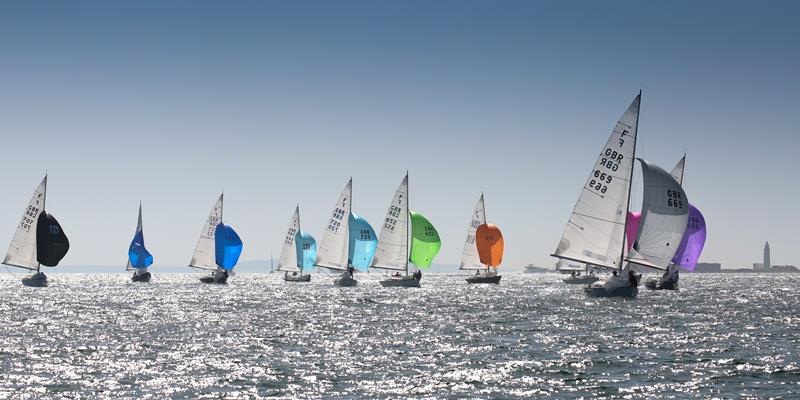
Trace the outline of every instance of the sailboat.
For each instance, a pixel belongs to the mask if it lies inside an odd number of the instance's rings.
[[[43,287],[48,285],[47,276],[40,271],[41,266],[55,267],[67,253],[69,249],[69,241],[62,228],[54,216],[45,210],[46,199],[47,179],[47,174],[34,192],[23,215],[4,259],[3,264],[37,272],[21,280],[24,286]]]
[[[297,206],[290,222],[285,238],[278,264],[278,271],[285,271],[284,280],[288,282],[310,282],[311,277],[309,273],[304,273],[304,269],[313,267],[316,256],[317,248],[315,239],[310,235],[300,230],[300,223],[299,206]]]
[[[500,263],[498,259],[502,259],[504,242],[500,230],[493,225],[486,224],[484,195],[482,193],[473,212],[470,224],[468,228],[460,266],[460,270],[476,270],[476,275],[465,279],[469,283],[499,283],[501,276],[497,274],[495,267]],[[495,262],[497,264],[489,264]]]
[[[378,243],[370,268],[387,270],[396,272],[388,279],[379,282],[383,287],[419,287],[422,274],[419,268],[428,268],[437,254],[441,246],[441,241],[435,228],[422,214],[409,209],[409,181],[407,173],[397,190],[390,204],[379,236]],[[418,268],[410,275],[410,267],[409,263],[413,263]]]
[[[334,281],[334,285],[345,287],[357,285],[357,281],[354,277],[355,264],[362,268],[367,267],[372,260],[377,243],[375,232],[368,222],[352,212],[352,177],[341,193],[329,219],[322,241],[316,256],[315,265],[327,269],[341,272],[340,276]]]
[[[190,263],[189,267],[205,270],[212,272],[211,276],[201,277],[200,281],[204,283],[211,283],[226,284],[242,252],[243,244],[240,238],[233,228],[223,223],[223,204],[224,194],[221,194],[214,206],[202,230]]]
[[[126,271],[135,271],[131,279],[134,282],[149,282],[152,274],[148,271],[148,267],[153,264],[153,257],[150,252],[146,249],[144,242],[142,218],[142,209],[140,203],[138,215],[138,221],[136,230],[128,251],[128,261]]]
[[[270,268],[269,272],[270,274],[274,273],[274,258],[272,253],[270,253]]]
[[[702,214],[694,205],[689,204],[687,225],[681,241],[665,273],[659,278],[652,278],[645,282],[645,288],[656,290],[674,290],[678,289],[679,273],[679,267],[689,271],[693,271],[704,246],[706,235],[706,223]],[[642,214],[638,212],[629,212],[626,234],[629,248],[632,247],[638,236],[639,226]],[[682,187],[686,156],[684,155],[671,172],[670,174]]]
[[[594,273],[595,267],[591,264],[579,265],[574,265],[567,263],[560,259],[556,266],[556,270],[561,273],[568,273],[571,275],[561,280],[566,284],[591,284],[601,279],[596,275]]]
[[[617,122],[606,144],[601,151],[574,208],[558,246],[553,256],[565,260],[615,270],[615,274],[608,287],[602,286],[605,292],[593,291],[590,295],[624,296],[635,297],[638,292],[638,280],[631,278],[629,284],[621,285],[617,273],[630,275],[628,269],[622,271],[625,253],[624,240],[626,218],[630,200],[630,183],[632,179],[641,96],[640,92]],[[595,282],[591,287],[602,282]]]

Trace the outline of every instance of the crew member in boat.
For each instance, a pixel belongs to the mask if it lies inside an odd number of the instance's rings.
[[[353,278],[354,272],[354,267],[352,265],[348,265],[347,270],[348,273],[351,278]]]
[[[636,275],[633,270],[634,269],[630,269],[628,272],[629,278],[629,285],[632,287],[637,287],[638,285],[638,279]]]
[[[421,280],[422,274],[421,270],[417,270],[413,275],[416,280]]]

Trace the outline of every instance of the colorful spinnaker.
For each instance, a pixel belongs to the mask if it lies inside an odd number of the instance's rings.
[[[314,267],[315,261],[317,257],[317,244],[315,238],[310,234],[301,230],[297,233],[296,240],[297,245],[296,249],[297,253],[296,255],[298,262],[298,266],[300,270],[308,270]]]
[[[363,218],[354,213],[350,213],[349,220],[349,252],[348,256],[350,263],[354,268],[365,271],[369,268],[371,262],[378,244],[377,236],[371,225]]]
[[[227,271],[231,271],[237,263],[241,254],[243,247],[242,240],[232,227],[220,222],[217,226],[215,232],[215,261],[217,265]]]
[[[678,265],[687,270],[694,271],[695,267],[703,249],[706,237],[706,222],[701,212],[693,205],[689,204],[689,218],[684,236],[676,253],[672,260],[674,264]]]
[[[412,231],[412,235],[410,256],[409,260],[419,268],[428,268],[439,251],[441,247],[441,241],[438,233],[434,226],[421,214],[412,210],[410,212]]]
[[[128,261],[127,270],[138,269],[143,269],[148,267],[153,264],[154,259],[150,252],[146,249],[143,236],[142,213],[141,205],[140,203],[137,227],[133,238],[130,244],[128,254]]]
[[[476,244],[481,263],[491,267],[496,268],[501,264],[504,250],[504,240],[501,231],[496,225],[484,223],[477,228],[476,233]]]

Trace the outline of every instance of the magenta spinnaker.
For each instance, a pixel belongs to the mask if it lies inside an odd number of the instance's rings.
[[[679,265],[686,270],[693,271],[702,252],[706,237],[706,225],[705,220],[702,214],[697,208],[690,204],[689,207],[689,214],[686,231],[672,261],[674,264]],[[637,237],[641,216],[641,212],[629,212],[628,215],[626,229],[627,248],[629,251]]]
[[[679,265],[686,270],[693,271],[702,252],[706,238],[706,225],[705,220],[702,214],[697,208],[690,204],[689,207],[689,217],[685,233],[672,261],[674,264]]]

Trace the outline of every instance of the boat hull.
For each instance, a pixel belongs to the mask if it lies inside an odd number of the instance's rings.
[[[24,286],[35,287],[48,287],[48,279],[45,274],[40,272],[33,275],[26,277],[22,279],[22,283]]]
[[[147,272],[140,274],[135,274],[131,277],[131,281],[134,282],[138,282],[145,283],[150,282],[151,278],[151,273]]]
[[[339,276],[334,282],[334,285],[338,287],[352,287],[357,285],[358,281],[353,278],[349,273],[345,272]]]
[[[590,286],[583,289],[589,297],[618,297],[635,298],[638,294],[638,287],[619,287],[609,290],[606,287]]]
[[[475,276],[467,278],[466,277],[466,281],[471,284],[479,284],[483,283],[492,284],[499,284],[501,277],[500,275],[495,275],[493,276]]]
[[[592,276],[584,276],[580,277],[571,277],[563,279],[564,284],[587,284],[589,285],[598,281],[600,277]]]
[[[673,281],[667,281],[663,282],[659,279],[651,279],[645,282],[645,286],[647,289],[654,290],[678,290],[678,283]]]
[[[227,284],[227,276],[206,276],[200,278],[200,282],[210,284]]]
[[[420,280],[415,278],[412,276],[406,276],[399,278],[392,278],[380,281],[380,284],[384,287],[420,287]]]
[[[285,275],[284,277],[284,281],[289,282],[310,282],[311,278],[310,274],[303,274],[294,276],[290,275]]]

